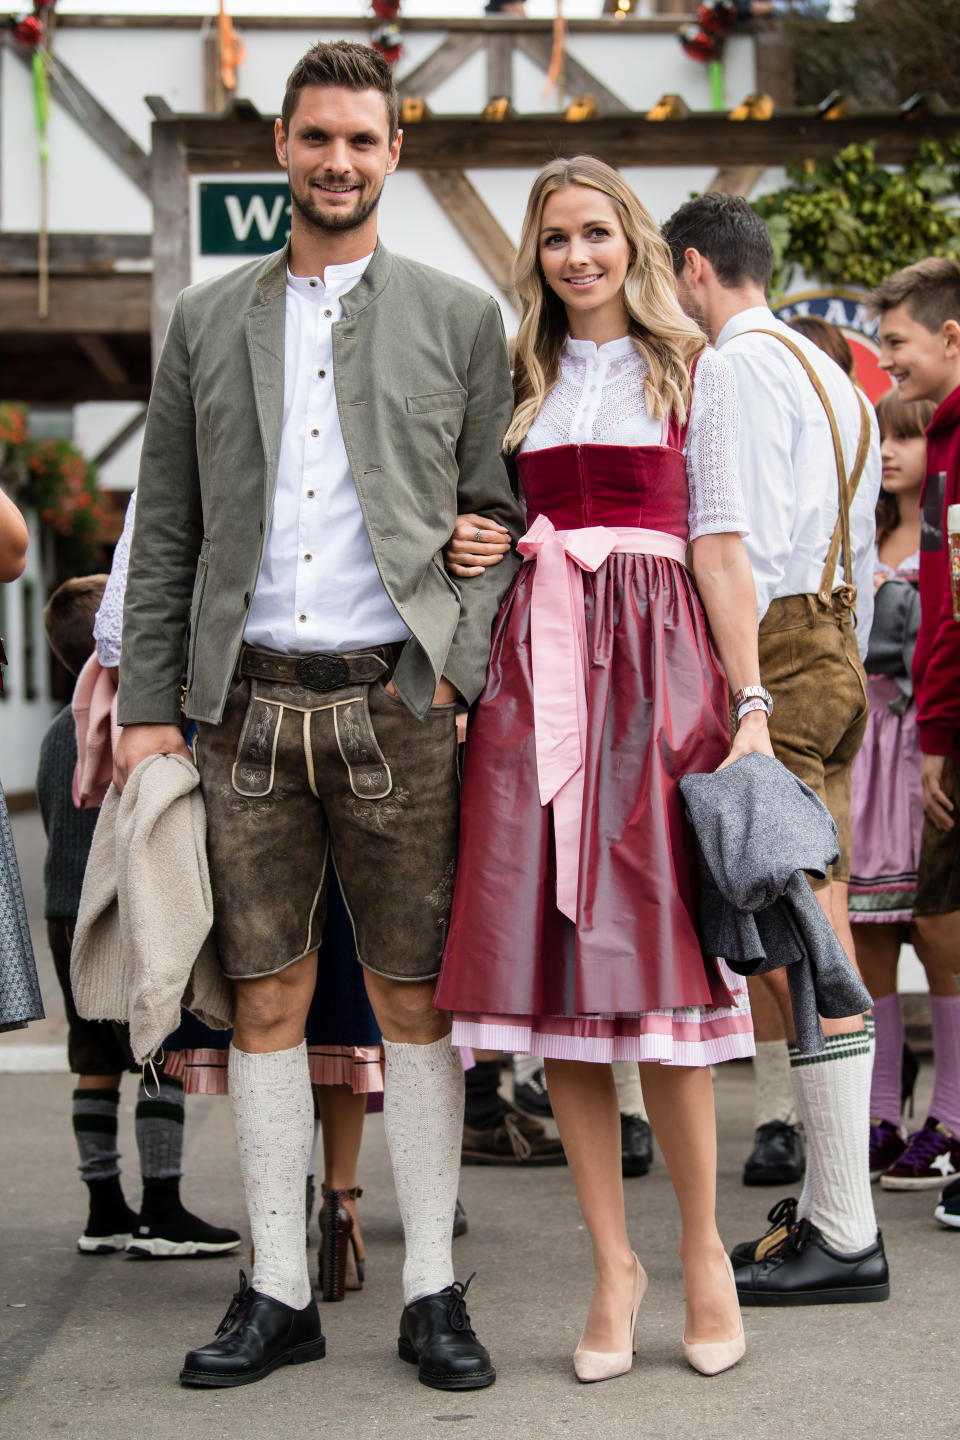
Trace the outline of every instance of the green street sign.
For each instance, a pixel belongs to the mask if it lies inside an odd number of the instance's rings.
[[[199,183],[199,254],[221,256],[266,254],[283,247],[289,235],[291,203],[286,180],[245,182],[212,180]]]

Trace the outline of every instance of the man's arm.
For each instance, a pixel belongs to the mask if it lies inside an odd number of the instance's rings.
[[[505,526],[514,540],[522,531],[520,509],[512,494],[502,455],[502,442],[513,411],[513,395],[502,322],[497,304],[491,299],[486,307],[473,346],[467,377],[467,401],[457,449],[459,473],[457,507],[460,513],[471,512],[494,520]],[[461,589],[461,616],[442,671],[469,704],[483,688],[492,626],[501,599],[515,572],[519,559],[511,552],[504,564],[489,568]]]

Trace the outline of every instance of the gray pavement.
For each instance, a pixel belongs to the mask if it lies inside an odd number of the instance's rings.
[[[73,1440],[298,1440],[302,1437],[416,1440],[458,1424],[470,1440],[552,1437],[615,1440],[808,1440],[828,1434],[885,1439],[913,1435],[954,1440],[960,1433],[957,1330],[960,1232],[944,1230],[932,1218],[935,1194],[876,1193],[893,1275],[893,1298],[883,1305],[744,1311],[748,1356],[735,1370],[710,1380],[695,1374],[681,1358],[683,1311],[676,1208],[662,1162],[625,1186],[632,1239],[651,1277],[638,1328],[638,1352],[631,1375],[606,1384],[580,1387],[570,1366],[591,1284],[589,1249],[566,1169],[466,1168],[460,1186],[471,1229],[455,1246],[457,1274],[478,1273],[469,1296],[473,1323],[493,1353],[500,1379],[489,1391],[448,1394],[423,1388],[395,1353],[402,1240],[379,1115],[368,1119],[360,1167],[368,1278],[364,1291],[320,1308],[329,1351],[325,1361],[281,1370],[260,1384],[231,1391],[183,1391],[175,1378],[186,1347],[211,1339],[237,1281],[237,1258],[155,1262],[80,1256],[74,1246],[86,1213],[70,1125],[70,1078],[65,1074],[0,1073],[0,1435],[30,1440],[67,1435]],[[184,1199],[204,1217],[246,1230],[228,1105],[214,1096],[188,1099]],[[780,1193],[743,1189],[738,1177],[751,1134],[750,1066],[736,1063],[718,1073],[721,1230],[730,1243],[761,1232],[765,1209]],[[63,1025],[40,950],[49,1019],[0,1040],[0,1066],[18,1046],[62,1044]],[[17,816],[15,830],[32,914],[36,914],[38,841],[35,817]],[[133,1128],[134,1079],[127,1078],[121,1109],[121,1141],[131,1202],[138,1195]],[[916,1102],[919,1117],[929,1096],[930,1072],[924,1068]]]

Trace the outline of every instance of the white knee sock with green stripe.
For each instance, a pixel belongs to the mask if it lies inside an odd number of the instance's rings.
[[[816,1225],[830,1246],[847,1255],[868,1247],[876,1240],[877,1226],[872,1199],[869,1170],[869,1103],[873,1053],[872,1028],[827,1037],[825,1051],[812,1055],[801,1055],[794,1044],[790,1046],[791,1075],[798,1115],[804,1127],[807,1153],[806,1179],[798,1205],[798,1215]]]

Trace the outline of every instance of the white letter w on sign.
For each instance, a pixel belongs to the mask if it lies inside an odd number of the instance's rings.
[[[254,195],[250,200],[244,213],[239,198],[235,195],[225,196],[225,205],[236,241],[245,242],[255,222],[262,241],[269,241],[273,238],[284,210],[285,198],[282,194],[275,196],[272,211],[268,214],[263,195]]]

